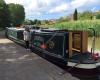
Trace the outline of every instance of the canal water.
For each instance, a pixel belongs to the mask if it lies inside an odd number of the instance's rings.
[[[96,37],[95,44],[95,53],[99,53],[100,55],[100,37],[98,37],[97,39]],[[92,45],[93,39],[94,38],[90,37],[88,39],[88,50],[90,51]],[[88,78],[78,78],[81,80],[100,80],[98,77],[92,77],[92,76]]]
[[[100,79],[96,77],[93,77],[89,78],[78,78],[81,80],[100,80]]]
[[[95,50],[96,52],[100,51],[100,37],[99,37],[95,39]],[[88,49],[90,50],[93,40],[93,38],[89,37],[88,40]]]

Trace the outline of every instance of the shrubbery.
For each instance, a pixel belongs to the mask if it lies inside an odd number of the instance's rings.
[[[63,29],[74,30],[85,30],[89,32],[89,36],[93,36],[93,32],[87,28],[94,28],[96,32],[96,36],[99,37],[100,37],[100,20],[84,20],[82,21],[76,21],[66,22],[56,23],[54,26],[59,29]]]

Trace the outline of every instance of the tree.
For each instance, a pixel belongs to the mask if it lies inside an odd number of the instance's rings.
[[[35,24],[33,20],[30,20],[30,24],[33,25]]]
[[[23,6],[19,4],[15,4],[11,3],[12,4],[8,4],[11,18],[11,23],[12,21],[13,26],[18,26],[22,24],[25,18],[25,11]]]
[[[80,13],[79,18],[81,20],[91,20],[93,17],[93,13],[90,11],[86,11],[82,13]]]
[[[26,25],[31,25],[31,24],[30,20],[26,19],[27,20],[24,20],[23,24]]]
[[[3,28],[11,26],[10,25],[10,15],[7,4],[6,4],[4,0],[0,0],[0,27]]]
[[[75,9],[73,16],[73,20],[77,20],[77,9]]]
[[[24,22],[25,25],[34,25],[36,23],[32,20],[30,20],[26,19]]]
[[[96,19],[100,19],[100,14],[99,12],[96,16]]]
[[[60,17],[58,21],[61,22],[63,22],[64,21],[63,17]]]
[[[41,21],[36,19],[34,21],[32,20],[27,20],[27,18],[24,22],[25,25],[34,25],[38,26],[41,25]]]
[[[63,22],[70,21],[70,17],[68,16],[62,16],[64,17],[60,17],[58,20],[58,22]]]
[[[36,19],[35,18],[34,23],[36,26],[37,26],[41,24],[41,21]]]
[[[34,24],[37,24],[37,21],[39,20],[35,19],[34,22]]]
[[[44,20],[44,22],[45,24],[49,24],[49,21],[48,20]]]
[[[39,20],[38,19],[36,25],[41,25],[41,21]]]

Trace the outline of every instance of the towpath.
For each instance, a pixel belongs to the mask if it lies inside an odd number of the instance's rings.
[[[61,75],[58,74],[63,71],[62,69],[51,63],[40,57],[34,53],[26,50],[26,49],[20,46],[12,41],[7,39],[7,38],[4,37],[4,33],[2,32],[0,32],[0,80],[80,80],[74,77],[70,75],[72,74],[66,73],[66,74],[61,76]]]

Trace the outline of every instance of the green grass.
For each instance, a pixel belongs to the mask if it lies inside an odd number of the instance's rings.
[[[81,21],[74,21],[66,22],[56,23],[51,26],[59,29],[63,29],[74,30],[85,30],[89,31],[89,36],[93,36],[93,32],[87,28],[94,28],[96,32],[96,36],[99,37],[100,37],[100,20],[85,20]]]

